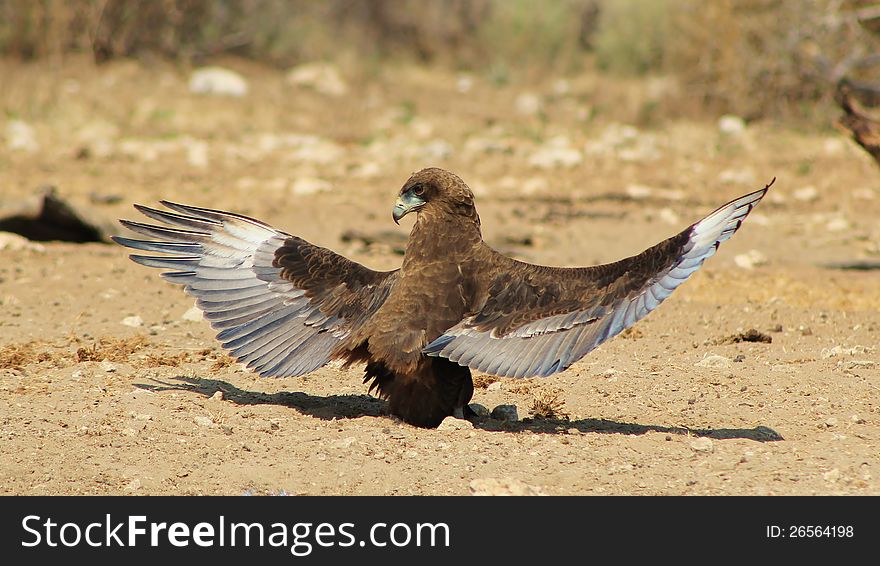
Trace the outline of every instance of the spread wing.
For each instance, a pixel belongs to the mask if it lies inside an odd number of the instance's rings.
[[[522,263],[497,254],[492,265],[482,277],[489,279],[477,313],[466,318],[426,346],[425,353],[442,357],[485,373],[511,377],[547,376],[565,369],[599,345],[632,325],[653,310],[715,253],[720,243],[730,238],[768,190],[769,186],[728,203],[677,235],[635,256],[610,264],[585,268],[553,268]]]
[[[338,344],[380,307],[397,279],[397,272],[376,272],[332,252],[245,216],[162,201],[172,212],[134,205],[144,215],[166,225],[159,226],[129,221],[120,221],[131,230],[155,240],[141,240],[113,237],[117,243],[137,250],[166,254],[161,256],[132,254],[131,259],[142,265],[168,270],[161,275],[171,282],[184,285],[187,293],[197,298],[197,304],[218,334],[217,338],[232,356],[264,376],[293,376],[305,374],[324,365],[332,358]]]

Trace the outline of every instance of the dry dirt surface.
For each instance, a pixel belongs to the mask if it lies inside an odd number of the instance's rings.
[[[328,366],[302,378],[260,379],[224,355],[188,297],[112,244],[21,241],[3,236],[0,266],[0,494],[468,494],[472,493],[605,494],[880,494],[880,270],[866,269],[880,261],[880,169],[859,149],[838,133],[807,134],[773,124],[671,122],[647,129],[613,119],[639,100],[609,98],[599,76],[497,86],[480,77],[408,68],[342,72],[343,88],[291,83],[282,72],[229,61],[250,86],[244,97],[192,94],[187,69],[129,62],[53,67],[0,63],[0,96],[6,109],[5,144],[0,149],[0,190],[3,202],[19,199],[48,184],[71,203],[107,221],[137,217],[131,203],[154,205],[162,198],[251,215],[377,269],[396,268],[411,218],[396,228],[389,217],[395,193],[411,172],[432,164],[458,172],[475,191],[487,241],[521,260],[556,265],[588,265],[629,256],[677,232],[725,202],[778,178],[772,190],[733,239],[650,317],[552,378],[516,380],[477,375],[474,404],[517,406],[518,421],[484,417],[435,430],[417,429],[392,418],[361,382],[362,370]]]

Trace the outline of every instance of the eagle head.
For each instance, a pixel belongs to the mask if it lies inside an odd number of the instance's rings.
[[[472,192],[462,179],[453,173],[439,168],[432,167],[423,169],[412,174],[401,189],[392,212],[393,221],[399,224],[400,219],[410,212],[425,210],[448,214],[463,214],[472,217],[476,215],[474,205],[474,196]]]

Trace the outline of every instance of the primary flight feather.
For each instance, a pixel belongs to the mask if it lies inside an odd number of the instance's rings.
[[[559,372],[651,312],[729,239],[766,192],[770,185],[724,205],[680,233],[632,257],[614,263],[582,268],[547,267],[521,262],[498,253],[483,241],[472,192],[457,175],[432,167],[413,174],[400,191],[392,214],[395,222],[413,211],[417,215],[400,269],[377,272],[333,252],[243,215],[161,201],[168,211],[135,205],[136,209],[162,226],[122,220],[124,226],[151,239],[113,238],[123,246],[162,256],[132,254],[132,261],[165,270],[163,278],[183,285],[218,333],[217,338],[234,358],[263,376],[298,376],[312,371],[335,359],[366,363],[365,380],[388,402],[391,413],[416,426],[435,427],[447,416],[464,412],[473,392],[470,370],[508,377],[545,376]]]

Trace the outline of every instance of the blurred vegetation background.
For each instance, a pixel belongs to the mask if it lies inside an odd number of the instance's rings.
[[[400,60],[483,73],[499,84],[538,75],[568,76],[597,71],[611,78],[659,78],[651,83],[664,91],[662,112],[670,117],[693,117],[731,113],[747,119],[795,119],[828,126],[836,84],[845,79],[865,98],[880,98],[875,84],[880,66],[880,4],[867,0],[550,0],[320,0],[0,0],[0,55],[25,60],[43,60],[60,66],[72,54],[90,53],[96,64],[119,58],[163,58],[189,65],[203,64],[218,56],[238,56],[281,67],[312,60],[353,61],[367,67]]]

